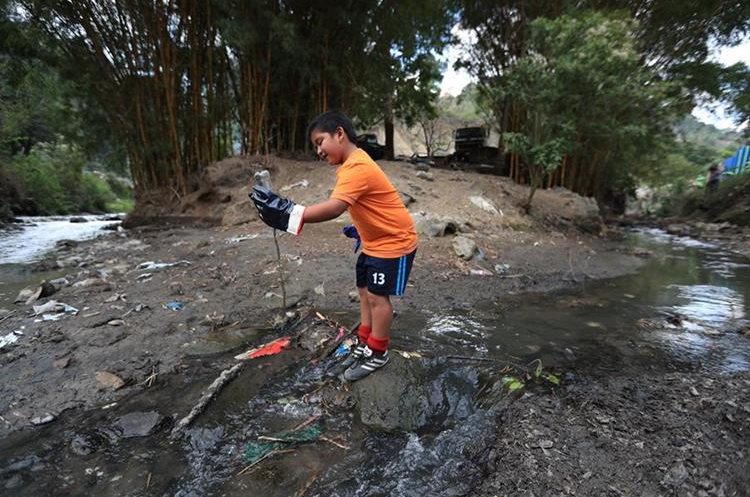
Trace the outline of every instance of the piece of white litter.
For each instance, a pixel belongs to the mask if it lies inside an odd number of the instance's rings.
[[[256,234],[246,235],[242,235],[230,238],[226,240],[225,239],[225,243],[237,243],[257,238],[259,235],[257,232]]]
[[[11,332],[6,335],[2,336],[0,336],[0,349],[4,348],[6,346],[14,343],[18,341],[18,337],[15,332]]]
[[[503,213],[496,208],[492,203],[483,197],[479,196],[471,196],[470,201],[475,205],[483,210],[490,212],[496,215],[503,215]]]
[[[192,263],[184,259],[176,262],[170,263],[166,263],[154,261],[150,261],[144,262],[138,265],[136,269],[144,271],[158,271],[169,268],[173,267],[182,266],[188,266]]]
[[[309,181],[305,179],[302,180],[282,187],[281,187],[280,191],[284,192],[290,190],[294,188],[307,188],[309,185]]]

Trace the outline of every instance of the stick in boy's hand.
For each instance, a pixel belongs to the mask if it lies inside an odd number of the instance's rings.
[[[252,190],[250,197],[259,213],[260,218],[270,227],[288,232],[297,235],[301,232],[305,207],[283,197],[278,196],[271,190],[268,172],[264,170],[254,175],[256,183]]]

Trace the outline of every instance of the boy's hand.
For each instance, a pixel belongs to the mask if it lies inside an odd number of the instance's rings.
[[[301,231],[303,223],[304,206],[296,204],[290,200],[279,196],[267,187],[260,185],[255,185],[250,196],[258,212],[261,219],[269,226],[273,228],[289,232],[293,234],[298,235]]]
[[[355,245],[354,252],[356,253],[359,249],[361,245],[361,239],[357,230],[355,226],[351,225],[348,225],[343,227],[342,231],[345,236],[349,238],[352,238],[356,240]]]

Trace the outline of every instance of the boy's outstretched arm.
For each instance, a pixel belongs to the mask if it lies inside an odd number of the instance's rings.
[[[250,196],[262,220],[271,227],[298,235],[305,222],[321,222],[336,218],[346,210],[348,206],[345,202],[337,199],[332,199],[307,207],[297,204],[290,200],[279,196],[266,186],[262,185],[254,185]]]
[[[303,216],[304,223],[313,223],[327,221],[336,218],[345,212],[349,205],[339,199],[328,199],[328,200],[306,207]]]

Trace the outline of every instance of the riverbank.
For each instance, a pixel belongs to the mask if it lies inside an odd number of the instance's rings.
[[[272,232],[241,208],[248,187],[217,182],[204,190],[222,205],[183,199],[184,217],[226,220],[221,226],[142,226],[82,243],[65,243],[36,267],[62,270],[67,281],[51,296],[0,313],[3,330],[20,331],[14,344],[0,351],[0,366],[8,380],[0,388],[0,447],[8,459],[0,463],[3,485],[21,495],[31,495],[43,488],[63,488],[68,495],[121,495],[125,483],[133,495],[189,492],[236,495],[261,487],[266,495],[295,495],[309,480],[307,495],[356,495],[356,488],[383,488],[382,496],[397,492],[390,482],[423,487],[429,482],[466,482],[455,495],[562,494],[609,491],[610,484],[627,496],[629,487],[609,480],[636,478],[639,468],[648,467],[646,488],[658,495],[661,478],[672,468],[690,491],[718,494],[719,485],[699,483],[704,470],[731,470],[724,455],[746,458],[747,428],[741,418],[748,376],[719,368],[704,372],[699,364],[721,364],[724,358],[681,352],[661,360],[666,343],[685,341],[702,351],[745,350],[731,341],[745,338],[722,325],[702,325],[686,311],[685,328],[670,329],[656,311],[671,285],[699,285],[691,260],[679,245],[674,253],[632,242],[616,231],[603,229],[587,211],[587,202],[562,191],[545,193],[529,218],[514,207],[525,191],[501,179],[448,171],[430,171],[433,180],[419,179],[408,165],[386,164],[386,168],[418,197],[411,211],[424,230],[445,236],[423,235],[406,297],[395,302],[394,349],[407,352],[366,382],[350,385],[325,377],[319,361],[322,336],[301,325],[287,332],[301,336],[282,354],[252,363],[207,410],[181,444],[168,443],[169,429],[197,403],[202,391],[224,370],[236,364],[235,354],[286,333],[275,327],[291,319],[280,309],[282,292]],[[301,317],[321,313],[347,326],[356,322],[351,241],[340,234],[345,221],[306,226],[301,237],[279,236],[288,306]],[[237,476],[244,464],[239,455],[245,442],[298,424],[314,414],[324,419],[336,445],[316,446],[269,461],[268,469]],[[308,181],[308,186],[289,188],[290,195],[308,202],[325,195],[329,185],[308,165],[293,164],[294,170],[276,166],[280,185]],[[680,459],[673,437],[701,432],[706,440],[699,453],[708,462]],[[44,311],[32,317],[32,307],[54,300],[76,308],[77,315]],[[527,384],[513,404],[501,390],[509,374]],[[453,245],[460,236],[476,243],[473,260],[464,260]],[[611,470],[638,448],[646,461],[618,472]],[[533,359],[562,382],[535,381]],[[41,463],[55,468],[57,476],[31,478]],[[742,481],[739,475],[722,488],[730,496]],[[726,414],[737,421],[730,429],[716,422]],[[610,279],[637,271],[647,267],[624,283]],[[375,397],[383,406],[379,411],[366,400]],[[746,356],[734,356],[740,372]]]

